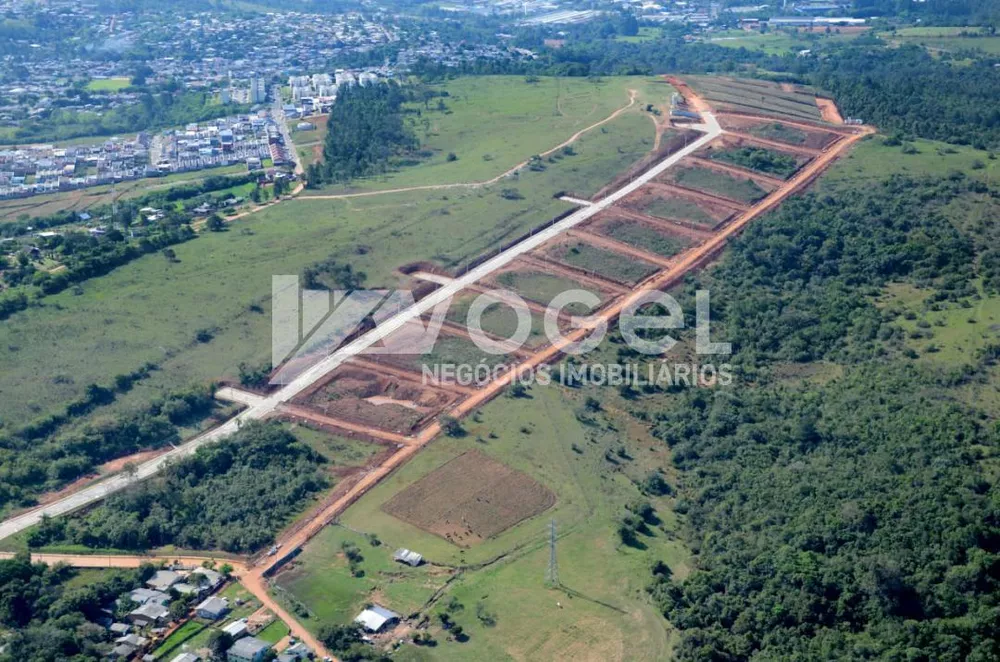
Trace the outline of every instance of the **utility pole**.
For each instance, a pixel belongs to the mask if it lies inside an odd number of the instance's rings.
[[[549,535],[549,544],[550,554],[548,566],[546,574],[546,584],[550,587],[554,588],[560,585],[558,574],[558,567],[556,553],[556,524],[554,519],[550,520]]]

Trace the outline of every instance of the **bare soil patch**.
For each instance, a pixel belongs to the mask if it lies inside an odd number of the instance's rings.
[[[407,432],[419,427],[457,399],[454,394],[425,386],[419,383],[347,366],[337,370],[327,382],[304,393],[295,399],[296,403],[315,409],[329,416],[394,432]]]
[[[446,539],[459,546],[468,547],[499,534],[526,519],[545,511],[555,503],[555,495],[547,488],[525,474],[515,470],[477,451],[469,451],[453,459],[398,493],[382,506],[383,511],[417,527]]]

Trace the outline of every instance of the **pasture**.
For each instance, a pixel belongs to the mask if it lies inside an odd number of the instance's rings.
[[[307,627],[349,622],[367,602],[377,602],[404,614],[448,612],[470,637],[464,643],[449,641],[433,617],[430,632],[439,642],[435,648],[404,646],[393,657],[408,660],[493,659],[666,659],[673,641],[668,626],[643,594],[653,560],[664,560],[679,577],[688,573],[688,554],[672,534],[678,525],[669,497],[642,496],[636,484],[651,468],[669,465],[666,448],[649,437],[643,426],[621,411],[619,400],[607,392],[576,391],[555,386],[534,386],[525,398],[504,397],[493,401],[465,423],[466,437],[440,437],[344,513],[341,527],[331,525],[307,546],[292,568],[278,574],[276,595],[290,605],[299,603],[308,609]],[[524,474],[556,495],[553,507],[471,547],[463,547],[385,512],[384,506],[471,452]],[[616,522],[631,499],[648,498],[660,521],[641,536],[641,546],[629,547],[618,542]],[[547,589],[544,579],[548,556],[547,531],[551,518],[557,522],[557,553],[562,589]],[[403,546],[423,554],[431,564],[416,568],[390,563],[391,551]],[[353,577],[340,545],[347,539],[361,552],[363,577]],[[587,412],[583,402],[591,394],[606,398],[604,411]],[[373,548],[369,541],[373,534],[381,545]],[[432,601],[436,588],[445,590]]]
[[[653,124],[640,109],[647,103],[661,104],[667,101],[674,88],[657,79],[642,77],[612,77],[597,79],[540,77],[535,83],[518,76],[487,76],[483,77],[463,77],[430,87],[434,91],[448,95],[422,103],[409,105],[408,122],[420,141],[424,156],[414,165],[401,165],[385,175],[353,183],[349,190],[366,190],[485,181],[503,174],[529,158],[555,148],[578,132],[602,120],[629,103],[630,89],[636,92],[636,103],[623,115],[641,121],[630,123],[594,148],[618,152],[620,147],[636,160],[652,147]],[[324,188],[323,193],[334,193],[348,189],[335,185]],[[618,170],[612,169],[606,179],[610,179]],[[599,128],[583,136],[596,135]]]

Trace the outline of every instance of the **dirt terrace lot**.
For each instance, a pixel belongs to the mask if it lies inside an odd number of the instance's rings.
[[[794,87],[788,90],[778,84],[765,81],[704,76],[691,76],[686,78],[693,88],[701,94],[719,111],[731,110],[738,112],[747,112],[806,120],[821,121],[822,116],[816,101],[815,94],[807,89]]]
[[[600,298],[602,303],[611,298],[611,293],[594,287],[589,284],[585,286],[573,278],[546,270],[525,267],[520,269],[514,268],[504,270],[488,280],[488,285],[493,288],[510,290],[529,301],[547,307],[554,297],[567,290],[582,289],[592,292]],[[592,312],[582,305],[573,303],[565,307],[566,313],[573,315],[584,315]]]
[[[841,137],[838,133],[831,131],[824,131],[820,129],[812,130],[807,129],[802,126],[794,126],[776,121],[722,114],[718,118],[721,126],[728,131],[747,134],[755,137],[784,143],[795,146],[821,150],[828,146]]]
[[[588,231],[602,235],[644,251],[666,257],[671,257],[680,253],[694,243],[691,238],[672,232],[664,226],[656,226],[636,220],[616,217],[612,215],[604,215],[598,217],[587,226]]]
[[[631,285],[642,280],[657,270],[657,266],[639,259],[590,244],[580,240],[569,238],[562,238],[543,247],[542,251],[545,258],[559,262],[620,283]]]
[[[326,383],[299,396],[294,402],[317,410],[328,416],[395,432],[406,432],[411,431],[457,400],[454,394],[424,386],[417,381],[412,382],[348,366],[337,370]]]
[[[468,547],[501,533],[522,521],[545,511],[555,503],[555,495],[548,489],[528,476],[488,457],[477,451],[469,451],[451,460],[397,494],[381,507],[385,512],[462,547]]]
[[[623,208],[662,219],[691,224],[710,230],[715,228],[731,218],[738,211],[735,206],[722,204],[707,197],[701,197],[696,194],[683,191],[663,191],[649,185],[640,189],[619,204]]]
[[[701,167],[681,164],[663,174],[660,179],[666,183],[672,184],[697,191],[701,191],[740,203],[753,203],[765,197],[774,188],[769,186],[762,186],[760,182],[748,178],[738,178],[725,173]]]

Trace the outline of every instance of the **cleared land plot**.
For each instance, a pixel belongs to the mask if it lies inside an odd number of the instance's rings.
[[[768,176],[787,179],[800,169],[803,165],[809,161],[809,157],[776,150],[747,143],[743,141],[727,141],[726,143],[710,146],[698,155],[723,164],[742,168]]]
[[[686,78],[694,89],[719,110],[728,110],[781,116],[814,121],[822,121],[822,117],[815,100],[815,95],[807,90],[799,89],[792,91],[785,91],[779,84],[758,80],[723,78],[703,76],[690,76]]]
[[[483,331],[501,338],[508,338],[514,335],[517,328],[518,320],[517,314],[511,306],[501,300],[493,303],[486,308],[480,318],[480,324]],[[462,294],[453,300],[446,317],[450,321],[465,326],[468,322],[468,316],[469,310],[476,298],[483,295],[477,294]],[[536,313],[531,312],[531,328],[528,338],[525,342],[528,347],[537,347],[546,341],[542,319]]]
[[[339,474],[348,469],[352,469],[363,466],[382,450],[377,444],[365,440],[353,439],[338,435],[305,423],[297,422],[288,422],[283,425],[296,436],[298,440],[307,445],[325,458],[328,462],[326,469],[332,473]]]
[[[60,192],[21,198],[0,200],[0,223],[15,221],[24,216],[32,218],[51,215],[63,211],[83,212],[96,206],[111,204],[111,185],[104,185],[71,191]],[[183,183],[194,183],[211,176],[238,174],[247,173],[246,165],[238,164],[200,171],[177,173],[163,177],[147,178],[120,183],[115,186],[116,200],[133,198]]]
[[[585,288],[575,281],[565,277],[537,270],[525,269],[527,270],[508,270],[496,276],[494,280],[498,286],[511,290],[528,300],[546,307],[558,295],[566,291],[583,289],[598,295],[603,304],[607,297],[607,293],[598,292],[591,288]],[[565,312],[574,315],[585,315],[593,312],[582,304],[574,303],[565,307]]]
[[[497,535],[526,519],[545,511],[555,503],[555,494],[528,476],[505,465],[477,451],[469,451],[452,460],[400,492],[383,506],[384,511],[406,522],[446,539],[459,546],[467,547]]]
[[[364,357],[370,361],[385,364],[416,373],[417,378],[421,378],[425,370],[433,371],[436,366],[444,364],[450,365],[469,364],[474,366],[482,362],[491,367],[505,363],[509,357],[502,355],[488,354],[475,345],[470,338],[442,334],[437,337],[429,351],[417,354],[394,353],[382,355],[369,355]],[[398,347],[406,347],[409,343],[404,334],[409,332],[405,328],[392,337],[392,343],[399,343]]]
[[[590,229],[616,240],[665,257],[670,257],[679,253],[686,249],[691,243],[689,239],[654,228],[650,225],[635,220],[616,218],[609,218],[593,224]]]
[[[708,229],[713,229],[730,218],[736,212],[733,208],[719,203],[697,198],[693,195],[682,192],[674,193],[662,193],[647,185],[618,204],[624,208],[658,218],[689,223]]]
[[[296,398],[296,402],[310,407],[336,418],[393,431],[410,431],[454,401],[455,397],[445,392],[424,387],[416,382],[409,382],[391,377],[386,377],[352,367],[344,367],[336,371],[328,382]]]
[[[771,191],[764,189],[761,185],[749,178],[738,178],[725,173],[699,167],[679,167],[667,171],[661,178],[668,183],[672,183],[690,189],[700,190],[732,200],[745,203],[752,203],[766,196]]]
[[[746,134],[764,139],[785,143],[789,145],[819,150],[823,149],[839,139],[842,135],[834,131],[812,130],[775,121],[730,115],[720,115],[720,124],[727,130]]]
[[[568,240],[544,249],[546,257],[611,280],[630,285],[638,282],[657,271],[656,265],[578,240]]]

